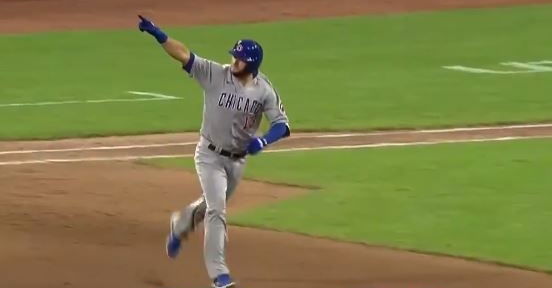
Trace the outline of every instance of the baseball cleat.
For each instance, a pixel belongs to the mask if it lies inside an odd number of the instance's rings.
[[[181,248],[181,241],[187,239],[189,234],[195,230],[196,223],[195,222],[200,220],[203,218],[198,218],[197,211],[199,208],[204,206],[198,205],[190,205],[181,212],[173,212],[171,216],[170,223],[170,232],[167,238],[166,243],[166,250],[168,257],[175,258],[178,254]]]
[[[213,284],[213,288],[233,288],[235,287],[235,283],[231,278],[229,274],[221,274],[214,279]]]
[[[166,252],[168,257],[173,259],[177,257],[178,253],[180,252],[181,244],[181,240],[179,235],[175,234],[174,227],[175,223],[178,218],[178,213],[174,212],[171,216],[170,223],[170,231],[166,241]]]

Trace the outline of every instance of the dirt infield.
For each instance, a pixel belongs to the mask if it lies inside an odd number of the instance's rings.
[[[2,238],[0,266],[6,273],[0,282],[5,287],[196,287],[207,284],[201,258],[201,232],[196,234],[185,248],[182,258],[175,263],[164,256],[163,239],[167,229],[167,216],[172,209],[176,209],[198,196],[199,188],[195,175],[177,170],[157,169],[127,161],[108,161],[122,156],[151,157],[157,155],[183,155],[193,153],[197,133],[68,140],[0,143],[0,179],[4,191],[0,195],[0,219],[5,225],[0,226]],[[230,264],[243,286],[272,288],[287,287],[402,287],[406,288],[461,287],[541,288],[552,286],[552,275],[463,260],[311,238],[291,234],[232,227],[230,233]],[[498,140],[516,137],[552,137],[552,125],[541,125],[475,128],[429,131],[402,131],[356,134],[298,134],[276,146],[274,150],[349,145],[385,145],[492,139]],[[248,181],[241,185],[235,199],[230,200],[230,212],[306,193],[303,189]],[[33,161],[62,161],[69,163],[54,163],[35,165]],[[34,277],[22,277],[30,272]]]
[[[180,259],[171,262],[164,254],[164,237],[167,231],[169,213],[199,196],[199,186],[195,175],[177,170],[158,169],[128,161],[109,161],[115,159],[191,154],[198,135],[194,134],[181,134],[26,142],[0,142],[0,226],[0,287],[12,288],[25,287],[133,287],[207,287],[208,283],[202,262],[201,233],[196,233],[185,247]],[[331,287],[366,288],[537,288],[552,287],[552,275],[457,259],[333,241],[283,233],[236,227],[230,227],[229,259],[232,270],[242,287],[283,288]],[[264,21],[282,19],[468,7],[478,7],[548,1],[499,0],[472,1],[466,0],[371,1],[355,0],[330,1],[326,0],[273,0],[257,1],[233,0],[188,1],[100,0],[93,1],[75,0],[0,0],[0,33],[14,33],[72,29],[133,27],[135,14],[141,12],[158,17],[169,25]],[[310,148],[325,146],[364,145],[426,143],[463,140],[506,139],[510,137],[552,137],[552,125],[541,126],[456,130],[452,131],[392,132],[350,135],[300,134],[277,145],[273,149]],[[230,201],[230,213],[305,193],[304,189],[247,181],[241,184],[235,198]]]

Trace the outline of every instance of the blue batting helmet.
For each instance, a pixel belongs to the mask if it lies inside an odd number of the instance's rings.
[[[243,39],[236,42],[232,49],[228,52],[235,58],[247,63],[246,70],[247,72],[251,73],[255,76],[257,75],[263,59],[263,50],[260,44],[256,41],[247,39]]]

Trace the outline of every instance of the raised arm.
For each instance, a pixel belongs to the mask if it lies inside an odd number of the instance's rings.
[[[190,59],[190,52],[188,48],[182,43],[177,40],[170,38],[158,27],[151,21],[140,15],[138,15],[140,21],[138,26],[140,31],[149,33],[151,35],[160,43],[168,55],[174,59],[182,63],[182,65],[186,65]]]
[[[162,43],[162,46],[168,55],[172,56],[171,57],[185,65],[187,64],[190,58],[190,52],[188,48],[182,43],[177,40],[170,38],[168,38],[166,42]]]

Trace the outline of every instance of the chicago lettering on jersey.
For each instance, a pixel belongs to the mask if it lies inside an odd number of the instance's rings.
[[[236,94],[223,92],[219,97],[218,106],[225,108],[229,110],[242,111],[247,113],[256,114],[260,112],[262,108],[262,104],[256,100],[251,100],[242,96]]]

